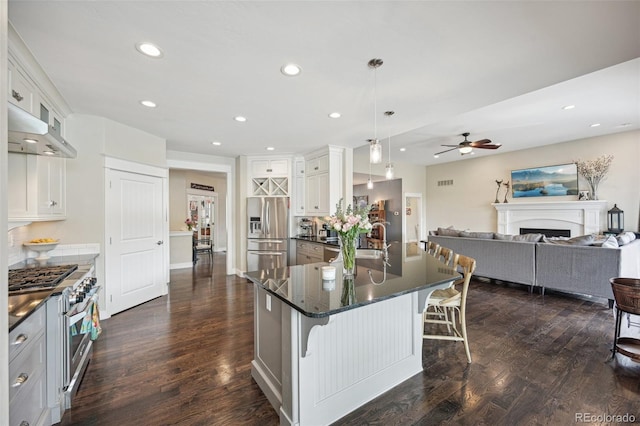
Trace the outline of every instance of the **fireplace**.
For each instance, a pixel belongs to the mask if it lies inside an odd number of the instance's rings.
[[[526,234],[530,234],[535,233],[542,234],[546,237],[550,238],[551,237],[571,237],[571,229],[560,229],[538,228],[520,228],[520,235]]]
[[[497,209],[497,232],[504,234],[518,234],[521,228],[535,228],[547,230],[569,230],[570,235],[577,236],[586,234],[597,233],[604,229],[606,225],[606,216],[607,202],[603,200],[585,201],[529,202],[498,203],[492,205]]]

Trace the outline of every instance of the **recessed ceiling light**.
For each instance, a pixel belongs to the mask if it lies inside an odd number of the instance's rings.
[[[437,158],[435,159],[439,158],[439,155],[434,155],[434,158]]]
[[[406,148],[400,148],[400,150],[399,148],[400,152],[405,152],[406,150]]]
[[[341,116],[342,115],[338,112],[333,112],[328,115],[328,116],[333,119],[340,118]]]
[[[44,154],[49,155],[53,155],[55,154],[54,151],[48,150],[47,151],[43,151]]]
[[[626,127],[631,126],[631,123],[625,122],[627,123],[622,123],[616,127]]]
[[[589,126],[593,128],[595,127],[598,127],[602,124],[598,123],[594,123]]]
[[[141,53],[149,57],[155,58],[159,58],[163,56],[162,50],[157,46],[151,43],[147,42],[140,42],[135,45],[136,49]]]
[[[301,67],[296,64],[291,63],[287,64],[286,64],[281,67],[281,71],[284,75],[289,76],[296,76],[300,74],[302,70]]]
[[[567,105],[561,108],[564,110],[568,110],[576,108],[575,107],[575,105]]]
[[[153,108],[157,107],[157,104],[155,102],[148,100],[143,100],[139,102],[146,107]]]
[[[38,142],[37,140],[30,138],[24,138],[23,140],[28,143],[29,143],[33,144]]]
[[[273,151],[276,149],[273,147],[266,147],[266,150],[269,151]]]
[[[218,141],[214,141],[213,140],[212,145],[217,146],[221,146],[222,143]]]
[[[242,116],[238,116],[234,117],[234,120],[238,122],[245,122],[247,121],[246,117]]]

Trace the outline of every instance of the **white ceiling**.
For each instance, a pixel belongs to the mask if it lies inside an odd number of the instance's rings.
[[[372,58],[382,58],[385,64],[377,70],[377,137],[383,140],[392,135],[393,160],[427,164],[463,159],[455,150],[433,159],[441,144],[461,142],[460,132],[471,132],[470,140],[486,138],[503,145],[499,150],[475,150],[479,156],[640,128],[640,1],[486,1],[69,1],[10,0],[9,18],[75,113],[101,115],[167,139],[167,149],[225,156],[267,153],[266,146],[276,147],[275,153],[303,153],[328,144],[361,147],[374,135],[374,72],[366,64]],[[161,59],[144,58],[133,46],[141,40],[158,44],[165,53]],[[279,67],[288,62],[298,63],[304,70],[298,77],[283,77]],[[137,103],[147,98],[159,105],[151,110]],[[235,115],[247,116],[246,124],[233,121]],[[340,111],[341,119],[328,119],[329,112]],[[396,112],[390,119],[382,114],[388,109]],[[567,104],[577,105],[572,111],[561,110]],[[218,147],[211,146],[213,140],[223,143]]]

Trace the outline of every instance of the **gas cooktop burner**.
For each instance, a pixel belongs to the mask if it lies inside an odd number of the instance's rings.
[[[9,292],[28,291],[33,291],[55,287],[69,275],[77,269],[79,265],[58,265],[56,266],[45,266],[30,268],[15,269],[8,271],[8,286]]]

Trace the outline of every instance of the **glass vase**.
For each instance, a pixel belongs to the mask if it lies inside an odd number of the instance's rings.
[[[341,298],[341,306],[348,306],[357,303],[356,297],[355,290],[355,281],[353,276],[343,276],[343,284]]]
[[[590,195],[590,199],[593,200],[598,200],[597,192],[598,184],[594,182],[588,182],[590,189],[591,194]]]
[[[355,275],[356,242],[355,236],[343,235],[340,238],[342,259],[343,261],[343,279],[353,278]]]

